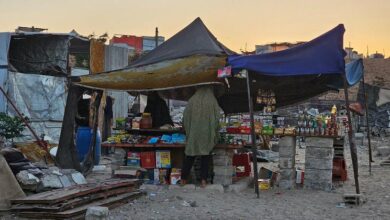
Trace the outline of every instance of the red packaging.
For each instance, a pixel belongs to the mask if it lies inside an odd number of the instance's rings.
[[[141,160],[141,167],[144,168],[148,169],[151,168],[155,168],[156,162],[156,158],[154,150],[149,152],[141,152],[141,156],[140,154]]]

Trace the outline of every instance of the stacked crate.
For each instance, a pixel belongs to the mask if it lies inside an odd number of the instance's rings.
[[[285,136],[280,139],[278,144],[279,148],[279,162],[280,172],[279,187],[283,189],[291,189],[295,188],[296,174],[295,165],[296,143],[296,139],[295,137]]]
[[[310,137],[306,139],[306,144],[305,167],[304,184],[305,188],[328,191],[332,190],[332,180],[333,158],[334,153],[333,142],[333,138],[326,138]]]
[[[216,149],[212,152],[214,153],[213,158],[213,164],[214,172],[213,183],[215,184],[230,185],[232,184],[232,177],[234,173],[233,160],[233,156],[234,152],[231,150],[220,149]]]

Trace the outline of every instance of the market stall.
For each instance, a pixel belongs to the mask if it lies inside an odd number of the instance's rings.
[[[239,134],[247,136],[246,144],[237,140],[232,143],[225,139],[222,145],[217,145],[216,149],[222,146],[222,149],[234,149],[252,145],[254,175],[257,180],[256,152],[258,143],[251,140],[258,140],[258,135],[271,136],[276,135],[285,137],[308,136],[330,139],[340,136],[337,129],[335,116],[329,115],[328,119],[318,118],[304,122],[306,126],[292,126],[274,127],[261,122],[261,131],[256,132],[256,126],[254,113],[265,109],[270,112],[274,112],[275,108],[294,104],[337,88],[334,84],[340,81],[343,85],[345,69],[343,43],[344,26],[340,25],[321,36],[309,42],[288,50],[261,55],[245,56],[238,56],[224,46],[211,34],[199,18],[160,46],[125,69],[89,76],[84,76],[73,80],[74,86],[78,86],[96,89],[118,89],[141,93],[145,93],[149,91],[158,91],[163,98],[173,98],[179,100],[189,100],[197,86],[208,84],[215,84],[215,93],[219,103],[225,115],[240,113],[249,113],[249,120],[242,125],[229,130],[227,126],[225,132],[229,135]],[[135,126],[127,131],[132,132],[146,132],[152,137],[140,142],[129,143],[129,138],[102,145],[108,147],[120,147],[142,151],[146,149],[180,149],[184,147],[184,142],[172,143],[165,143],[164,134],[171,133],[171,141],[176,132],[180,137],[180,130],[168,131],[150,127],[144,128]],[[217,70],[228,65],[232,67],[232,77],[224,79],[217,78]],[[225,167],[231,167],[230,158]],[[159,133],[157,138],[153,136],[153,132]],[[231,177],[232,171],[225,170]],[[130,159],[134,159],[134,155],[130,153]],[[258,193],[257,184],[255,188]]]

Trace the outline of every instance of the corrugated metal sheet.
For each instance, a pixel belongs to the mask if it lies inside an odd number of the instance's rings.
[[[126,67],[128,64],[128,58],[130,50],[126,48],[110,45],[106,45],[105,52],[105,71],[109,71]],[[114,119],[120,117],[127,117],[128,105],[129,102],[132,98],[127,92],[119,91],[108,90],[107,94],[114,98],[113,111],[113,115]],[[115,119],[114,122],[115,124]]]
[[[105,56],[105,44],[97,40],[93,39],[90,43],[90,71],[92,74],[99,73],[103,72],[105,68],[104,64]]]

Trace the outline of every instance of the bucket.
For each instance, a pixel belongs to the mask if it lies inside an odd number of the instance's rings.
[[[76,147],[78,151],[78,154],[80,162],[82,162],[87,154],[91,143],[91,140],[93,131],[91,128],[87,127],[80,127],[77,129],[76,142]],[[98,165],[100,160],[101,150],[101,137],[100,132],[101,131],[97,130],[96,138],[95,151],[95,161],[94,165]]]
[[[268,190],[270,187],[270,179],[258,179],[258,186],[260,190]]]

